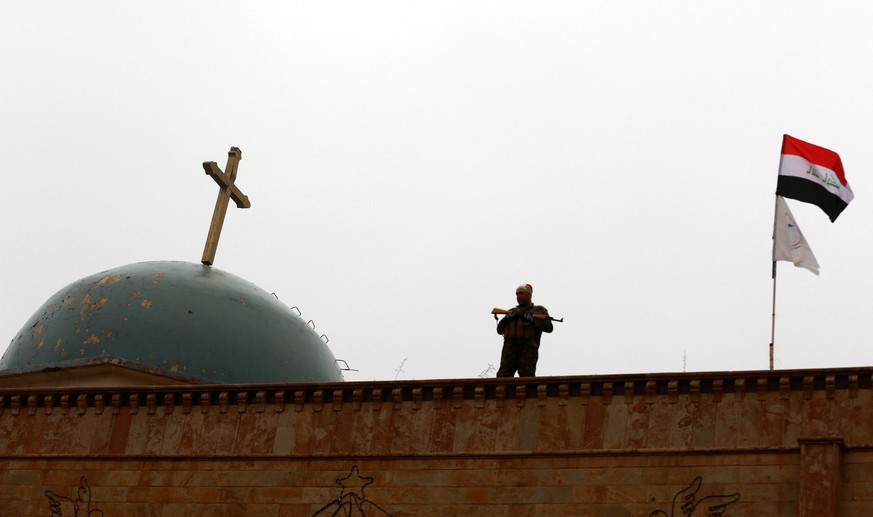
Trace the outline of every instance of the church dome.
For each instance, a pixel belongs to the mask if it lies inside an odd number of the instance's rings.
[[[202,264],[160,261],[136,263],[95,274],[72,283],[48,299],[25,324],[0,359],[0,374],[34,372],[109,362],[165,375],[184,382],[245,384],[251,383],[328,382],[343,381],[334,356],[325,343],[307,323],[275,297],[242,278]]]

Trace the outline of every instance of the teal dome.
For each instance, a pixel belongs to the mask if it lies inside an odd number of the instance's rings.
[[[0,373],[23,373],[105,362],[122,364],[191,382],[247,384],[254,383],[330,382],[343,380],[334,356],[325,343],[300,316],[270,294],[242,278],[205,265],[183,262],[144,262],[119,267],[84,278],[67,286],[47,300],[25,324],[0,359]]]

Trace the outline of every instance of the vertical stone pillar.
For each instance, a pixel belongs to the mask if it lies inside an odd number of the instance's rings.
[[[816,438],[804,439],[799,439],[801,459],[800,464],[800,485],[798,517],[839,517],[839,511],[841,476],[841,451],[844,445],[842,439],[836,438]]]

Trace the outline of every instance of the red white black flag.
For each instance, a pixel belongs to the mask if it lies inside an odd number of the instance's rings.
[[[776,194],[781,196],[816,205],[824,211],[833,223],[854,196],[845,176],[840,157],[837,153],[792,137],[786,134],[783,140]]]

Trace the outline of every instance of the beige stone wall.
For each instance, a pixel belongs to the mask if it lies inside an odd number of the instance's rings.
[[[140,389],[0,390],[0,515],[42,516],[66,507],[65,516],[100,509],[105,516],[236,515],[333,515],[343,503],[369,516],[554,516],[630,517],[707,515],[705,509],[726,516],[868,516],[873,514],[873,396],[870,369],[847,370],[517,379],[363,383],[289,386],[219,386]],[[673,505],[674,497],[686,503],[685,512]]]

